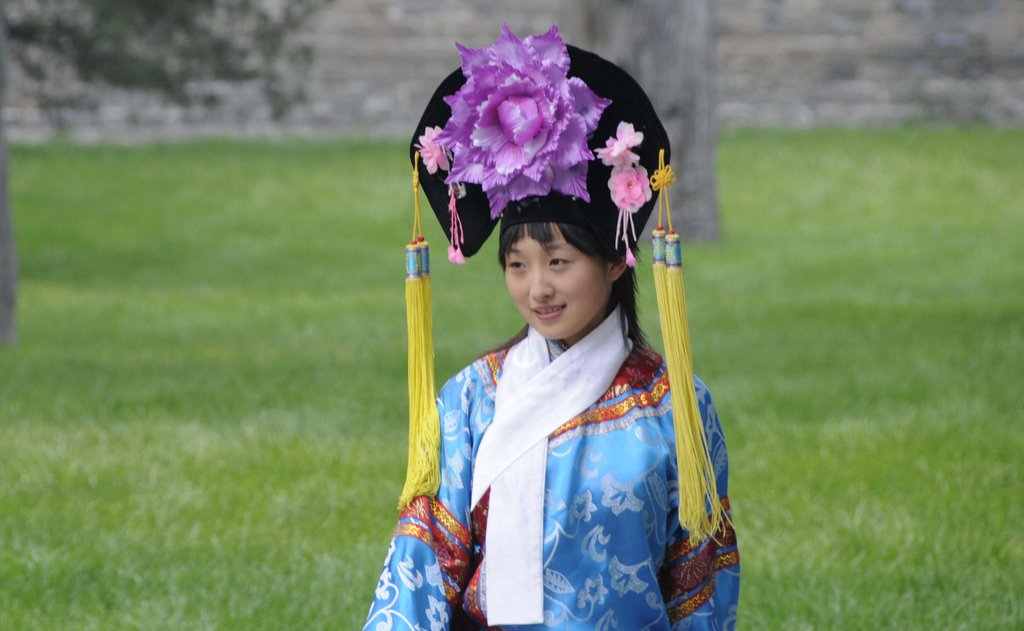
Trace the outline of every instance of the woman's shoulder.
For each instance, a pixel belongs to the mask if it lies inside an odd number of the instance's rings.
[[[502,349],[497,351],[489,352],[480,357],[454,374],[444,385],[441,390],[442,395],[466,391],[467,389],[478,390],[489,393],[492,398],[500,376],[507,349]]]
[[[664,377],[665,365],[663,357],[656,351],[650,347],[642,344],[636,344],[627,357],[615,381],[636,388],[642,388],[646,385],[649,385]]]
[[[654,374],[661,371],[664,367],[664,359],[662,355],[652,348],[644,344],[636,344],[631,351],[624,365],[642,373]]]
[[[597,403],[603,405],[619,399],[625,395],[633,395],[643,392],[658,393],[653,399],[661,399],[667,391],[667,381],[662,358],[656,351],[644,345],[637,344],[633,347],[607,390],[599,399]]]
[[[660,353],[646,345],[638,344],[632,350],[624,363],[611,388],[609,394],[613,396],[627,390],[649,390],[662,396],[671,394],[671,387],[665,359]],[[698,376],[694,374],[694,389],[699,406],[714,408],[709,388]]]
[[[488,382],[495,388],[500,377],[504,361],[508,353],[508,347],[494,351],[488,352],[476,360],[471,366],[476,369],[476,373],[480,375],[483,380]]]

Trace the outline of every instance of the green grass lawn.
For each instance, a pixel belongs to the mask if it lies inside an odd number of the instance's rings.
[[[410,168],[398,144],[200,142],[139,147],[21,146],[12,149],[11,193],[20,258],[19,346],[0,350],[0,629],[351,629],[360,627],[386,550],[405,462],[404,244],[411,232]],[[687,283],[697,371],[713,390],[730,442],[732,499],[743,561],[741,629],[1018,629],[1024,627],[1024,255],[1024,130],[909,129],[882,131],[729,131],[719,147],[723,240],[686,248]],[[443,264],[444,238],[431,222],[438,374],[441,380],[517,329],[518,319],[504,292],[492,245],[465,267]],[[642,264],[644,322],[658,341],[649,266]]]

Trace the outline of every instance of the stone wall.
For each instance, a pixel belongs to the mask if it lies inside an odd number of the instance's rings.
[[[1000,125],[1024,125],[1024,3],[1020,0],[718,0],[716,7],[719,115],[723,125],[889,125],[915,121],[978,122]],[[83,84],[65,72],[41,83],[12,70],[4,111],[13,140],[38,140],[60,132],[82,140],[176,138],[203,135],[266,136],[286,135],[407,136],[423,105],[440,79],[459,64],[453,41],[479,47],[491,43],[505,20],[520,34],[539,33],[566,16],[568,0],[336,0],[293,36],[293,45],[312,47],[315,56],[305,84],[307,99],[277,121],[255,86],[214,86],[221,99],[216,105],[178,106],[166,102],[158,96]],[[563,33],[568,42],[584,40],[573,36],[567,20]],[[630,0],[611,0],[627,7]],[[613,51],[596,49],[614,58]]]
[[[1019,0],[721,0],[717,24],[718,52],[720,67],[720,116],[726,124],[840,125],[885,124],[929,120],[1017,125],[1024,123],[1024,3]]]

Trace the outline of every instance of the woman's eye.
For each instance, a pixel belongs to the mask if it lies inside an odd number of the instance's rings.
[[[553,266],[557,266],[566,264],[568,261],[564,259],[555,258],[557,259],[552,259],[550,264]]]
[[[522,269],[524,266],[522,262],[514,261],[512,261],[508,263],[508,267],[511,269]]]

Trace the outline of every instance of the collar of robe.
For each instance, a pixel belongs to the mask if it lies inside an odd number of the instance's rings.
[[[554,359],[550,357],[546,340],[531,327],[526,338],[512,347],[506,355],[496,392],[494,419],[483,436],[474,463],[471,504],[474,508],[489,487],[490,493],[483,574],[485,600],[488,625],[538,624],[543,622],[543,517],[547,447],[547,437],[560,426],[589,408],[608,388],[631,350],[623,328],[620,311],[617,307],[598,327]]]

